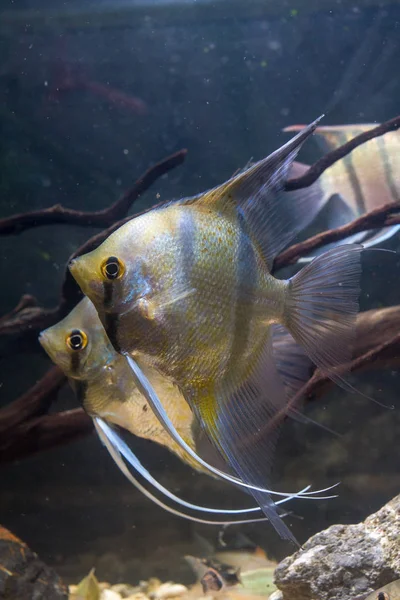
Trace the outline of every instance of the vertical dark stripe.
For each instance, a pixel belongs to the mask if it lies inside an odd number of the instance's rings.
[[[86,397],[86,393],[88,388],[88,385],[86,381],[75,380],[74,385],[75,389],[75,393],[79,402],[83,405]]]
[[[378,137],[375,141],[377,142],[382,163],[383,164],[386,182],[390,190],[393,202],[400,202],[400,194],[397,188],[396,183],[390,161],[390,157],[387,148],[385,140],[385,135]]]
[[[238,216],[239,230],[239,244],[236,277],[236,294],[234,311],[233,334],[229,357],[226,367],[226,376],[230,377],[232,373],[239,375],[241,364],[244,354],[248,348],[249,338],[251,329],[252,313],[251,292],[256,289],[258,280],[257,261],[253,245],[247,234],[247,228],[242,216],[239,212]]]
[[[119,343],[118,336],[118,331],[119,317],[117,313],[109,312],[105,312],[105,329],[108,337],[112,345],[117,352],[121,352],[121,347]]]
[[[103,284],[103,293],[104,295],[103,300],[104,308],[106,311],[111,307],[113,296],[113,283],[108,281],[104,281]]]
[[[353,163],[352,154],[350,153],[342,159],[346,168],[351,184],[353,191],[355,195],[356,204],[359,214],[363,214],[366,210],[365,203],[361,186],[360,182],[358,178],[356,170]],[[347,142],[347,138],[345,134],[339,134],[338,138],[340,141],[340,146]]]
[[[121,349],[118,340],[118,320],[119,318],[117,313],[111,312],[108,310],[112,305],[114,287],[114,283],[105,281],[103,283],[103,301],[105,312],[105,329],[108,337],[115,350],[119,353]]]
[[[80,355],[79,350],[73,350],[71,354],[71,360],[70,364],[71,374],[73,375],[77,374],[79,368],[80,360]]]

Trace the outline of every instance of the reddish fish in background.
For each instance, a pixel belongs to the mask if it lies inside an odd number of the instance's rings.
[[[136,96],[130,95],[124,92],[101,83],[88,79],[85,74],[73,68],[69,64],[64,64],[58,68],[57,75],[51,86],[50,92],[48,98],[49,100],[54,101],[59,100],[59,93],[74,90],[86,90],[99,97],[107,101],[110,105],[131,111],[141,116],[148,114],[148,106],[143,100]]]
[[[371,210],[392,202],[400,202],[400,131],[395,131],[373,139],[355,149],[348,155],[335,163],[321,175],[316,184],[330,206],[329,227],[334,228],[344,224]],[[320,126],[316,128],[315,139],[324,152],[332,151],[360,134],[377,126],[377,124],[358,124],[354,125]],[[363,241],[364,247],[374,246],[390,238],[399,230],[400,226],[395,226],[379,230],[372,233],[365,232],[351,238],[351,241]],[[284,128],[284,132],[296,132],[302,130],[304,125],[295,125]],[[349,243],[348,239],[333,245]],[[295,163],[301,171],[300,167],[305,167],[300,163]],[[298,176],[295,170],[290,177]],[[311,256],[305,260],[312,260]]]

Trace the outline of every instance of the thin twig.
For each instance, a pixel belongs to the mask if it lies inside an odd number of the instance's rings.
[[[396,333],[385,340],[377,343],[370,349],[362,354],[355,353],[355,357],[349,364],[340,366],[337,373],[353,373],[361,371],[367,367],[370,369],[392,366],[400,366],[400,334]],[[297,393],[290,402],[294,406],[304,400],[312,400],[321,396],[326,390],[326,388],[333,385],[333,381],[324,373],[317,368],[311,377],[308,381]],[[397,319],[393,326],[398,329],[400,321]],[[371,313],[375,311],[367,311]],[[359,330],[357,327],[357,335]],[[400,309],[400,307],[395,308]]]
[[[0,235],[7,235],[18,234],[30,228],[52,224],[69,224],[80,226],[108,227],[114,222],[123,218],[137,198],[148,186],[146,179],[159,166],[163,167],[161,162],[150,169],[142,178],[143,189],[141,189],[139,179],[134,189],[130,190],[108,208],[99,211],[85,212],[66,208],[59,204],[41,210],[17,214],[0,220]],[[285,191],[292,191],[310,186],[319,178],[321,174],[339,160],[346,156],[354,149],[370,140],[400,128],[400,115],[368,131],[361,133],[348,142],[324,156],[310,167],[305,174],[298,178],[288,180],[285,186]],[[169,157],[170,162],[176,160],[177,164],[181,164],[187,151],[183,150]]]
[[[274,270],[294,264],[301,258],[309,254],[315,250],[330,243],[340,241],[360,232],[392,226],[400,223],[400,205],[396,203],[390,203],[373,210],[350,222],[338,228],[322,232],[302,242],[297,243],[281,253],[274,261]]]
[[[67,224],[86,227],[90,226],[104,228],[108,227],[125,216],[133,204],[143,192],[147,190],[154,181],[170,170],[181,164],[185,158],[187,150],[183,149],[149,168],[143,176],[136,181],[135,185],[122,195],[117,201],[107,208],[99,211],[87,212],[66,208],[59,204],[40,210],[17,214],[0,220],[0,235],[14,235],[35,227],[56,224]]]
[[[343,145],[327,154],[311,166],[301,177],[288,180],[285,186],[285,191],[292,191],[308,187],[314,183],[319,178],[321,174],[339,160],[349,154],[352,150],[374,138],[379,137],[389,132],[398,130],[400,127],[400,115],[392,119],[383,123],[372,129],[358,135]]]
[[[3,338],[4,350],[0,349],[0,356],[12,351],[24,351],[33,347],[38,349],[37,336],[42,330],[52,325],[65,316],[80,299],[80,290],[71,277],[67,268],[66,268],[64,281],[62,287],[59,304],[55,307],[49,309],[38,307],[35,299],[31,296],[23,296],[15,309],[7,315],[0,318],[0,339]],[[110,233],[119,227],[130,218],[125,216],[132,205],[156,180],[183,162],[187,154],[187,150],[181,150],[149,168],[119,200],[113,204],[107,218],[108,229],[97,234],[91,238],[72,255],[69,260],[94,248],[101,244]],[[86,225],[93,225],[92,219],[93,213],[87,213],[81,212],[82,219],[81,226],[85,220]],[[29,220],[24,223],[25,229],[33,225]],[[116,221],[111,219],[121,218]]]

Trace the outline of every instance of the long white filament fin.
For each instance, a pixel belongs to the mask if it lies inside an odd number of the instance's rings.
[[[94,418],[95,427],[101,441],[105,445],[111,456],[121,471],[131,483],[149,499],[168,512],[175,515],[188,520],[204,524],[215,525],[227,525],[242,524],[260,522],[264,522],[269,519],[264,518],[239,520],[227,521],[229,520],[216,521],[201,519],[174,509],[161,501],[144,487],[140,483],[130,472],[121,458],[119,447],[115,446],[113,437],[109,438],[108,433],[113,431],[105,423],[102,419]],[[210,509],[200,507],[196,505],[191,506],[197,510],[203,510],[207,512],[214,512]],[[224,514],[235,513],[236,511],[223,510],[217,512]],[[176,497],[176,501],[182,504],[183,501]],[[260,510],[252,508],[248,510]]]
[[[176,443],[188,453],[195,461],[209,472],[216,475],[220,478],[236,485],[242,487],[268,493],[282,497],[306,499],[309,495],[327,491],[321,490],[312,492],[284,493],[258,487],[245,483],[241,480],[215,468],[200,457],[183,439],[168,416],[163,406],[150,382],[137,364],[130,355],[124,354],[131,369],[137,386],[140,392],[144,395],[160,422]],[[306,488],[308,490],[310,486]]]

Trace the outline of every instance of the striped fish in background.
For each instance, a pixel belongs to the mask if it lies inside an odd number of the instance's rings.
[[[329,227],[334,228],[349,222],[367,212],[391,202],[400,202],[400,131],[395,131],[373,139],[357,148],[341,160],[334,164],[322,174],[317,183],[329,206]],[[324,153],[334,150],[360,134],[377,126],[377,124],[359,124],[353,125],[320,126],[315,130],[315,139]],[[390,238],[399,230],[400,225],[371,232],[365,232],[352,237],[351,241],[362,241],[365,247],[377,245]],[[295,125],[284,128],[284,132],[296,132],[302,129],[303,125]],[[348,243],[348,239],[333,245]],[[308,257],[304,260],[309,261],[313,257]]]

